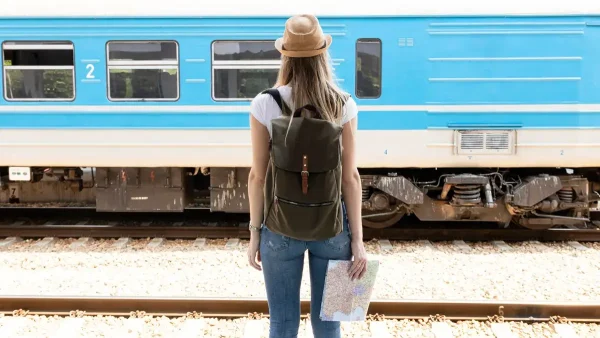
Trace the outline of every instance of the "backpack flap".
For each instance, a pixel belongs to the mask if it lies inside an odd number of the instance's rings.
[[[340,139],[342,127],[324,120],[300,117],[294,118],[289,127],[290,116],[271,120],[273,133],[271,153],[274,174],[274,193],[275,197],[294,202],[312,204],[329,203],[339,198],[339,187],[334,182],[339,181],[341,174],[341,146]]]
[[[300,117],[293,118],[291,125],[289,123],[291,117],[283,116],[272,120],[272,154],[275,166],[288,171],[301,172],[306,156],[309,172],[323,172],[335,169],[340,164],[341,154],[340,138],[342,130],[341,126],[322,120]]]

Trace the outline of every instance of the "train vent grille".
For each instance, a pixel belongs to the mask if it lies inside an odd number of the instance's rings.
[[[515,131],[505,131],[491,130],[487,131],[473,130],[467,131],[457,131],[456,136],[455,149],[457,154],[461,155],[470,154],[491,154],[513,154],[515,145]]]

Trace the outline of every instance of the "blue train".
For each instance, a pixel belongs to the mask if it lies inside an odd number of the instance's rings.
[[[587,227],[597,218],[600,184],[600,6],[587,1],[573,1],[547,6],[535,2],[423,1],[404,7],[392,2],[346,2],[335,5],[312,0],[294,4],[271,1],[225,1],[210,4],[181,0],[157,4],[139,0],[107,0],[88,3],[77,0],[34,1],[4,5],[0,18],[2,73],[0,108],[0,203],[91,203],[99,212],[179,212],[199,206],[217,212],[248,213],[247,180],[251,156],[249,132],[249,102],[258,92],[274,84],[280,61],[272,42],[282,34],[285,19],[294,13],[309,12],[318,16],[326,33],[333,35],[330,59],[341,87],[353,95],[359,107],[359,165],[363,180],[364,226],[379,228],[391,226],[409,214],[423,221],[482,221],[540,229],[561,226]]]

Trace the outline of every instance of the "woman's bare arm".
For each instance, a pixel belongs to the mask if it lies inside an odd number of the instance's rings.
[[[248,184],[248,193],[250,212],[250,219],[251,225],[258,227],[263,222],[263,210],[264,198],[263,191],[266,173],[269,157],[268,147],[269,141],[269,136],[267,128],[263,125],[251,114],[250,121],[252,152],[252,164],[249,175]],[[259,270],[261,269],[257,262],[260,262],[259,244],[260,240],[260,233],[255,231],[250,231],[251,235],[250,243],[248,251],[248,256],[250,265]]]
[[[250,215],[251,224],[255,226],[259,226],[263,220],[263,207],[264,199],[263,190],[265,182],[265,178],[269,157],[268,147],[269,141],[269,136],[267,128],[261,124],[251,115],[250,127],[251,125],[252,155],[252,166],[250,170],[248,184],[249,197]]]
[[[362,277],[366,271],[367,265],[367,256],[363,241],[362,222],[362,185],[356,162],[356,146],[357,124],[357,118],[355,117],[344,125],[342,133],[342,194],[346,205],[351,233],[351,245],[353,257],[353,263],[349,271],[351,279],[358,279]]]
[[[356,152],[355,141],[357,133],[357,118],[354,118],[345,124],[342,133],[342,143],[343,147],[342,156],[342,192],[348,215],[352,236],[352,241],[363,241],[361,212],[362,206],[362,189],[360,176],[356,164]]]

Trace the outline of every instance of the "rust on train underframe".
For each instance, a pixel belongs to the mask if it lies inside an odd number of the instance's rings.
[[[542,213],[540,217],[520,217],[519,222],[526,225],[537,223],[541,226],[557,224],[581,224],[587,215],[589,182],[584,178],[567,176],[563,177],[542,174],[526,178],[509,193],[496,195],[492,191],[489,177],[467,174],[459,174],[446,177],[441,195],[432,197],[405,177],[398,175],[361,175],[362,187],[375,191],[367,201],[363,200],[363,210],[365,215],[406,214],[413,214],[423,221],[476,221],[506,224],[515,218],[526,213],[547,211],[548,213],[564,210],[574,210],[573,217],[559,218],[546,217]],[[247,191],[249,168],[210,168],[210,182],[211,210],[215,211],[245,213],[249,211]],[[452,190],[460,186],[475,189],[471,191],[481,192],[481,197],[456,199],[449,198]],[[564,196],[574,196],[573,200],[561,200],[553,202],[560,194]],[[468,189],[465,196],[470,197],[469,192]],[[565,190],[572,189],[572,193]]]
[[[589,183],[585,178],[575,177],[563,177],[544,175],[529,177],[516,187],[512,194],[506,194],[495,199],[491,196],[488,178],[483,176],[464,174],[447,177],[439,198],[433,198],[427,195],[406,178],[401,176],[364,176],[362,182],[364,187],[372,187],[392,196],[402,202],[409,213],[414,213],[421,221],[475,221],[507,223],[521,212],[539,209],[552,212],[569,209],[576,213],[569,217],[554,218],[536,213],[539,217],[521,219],[520,223],[547,225],[562,224],[582,224],[589,215],[585,213],[589,205],[588,197]],[[452,188],[460,185],[474,186],[477,192],[484,196],[481,201],[463,204],[450,202],[446,198]],[[562,196],[574,196],[572,201],[563,199],[556,202],[552,202],[562,191]],[[548,202],[554,209],[548,210]]]

